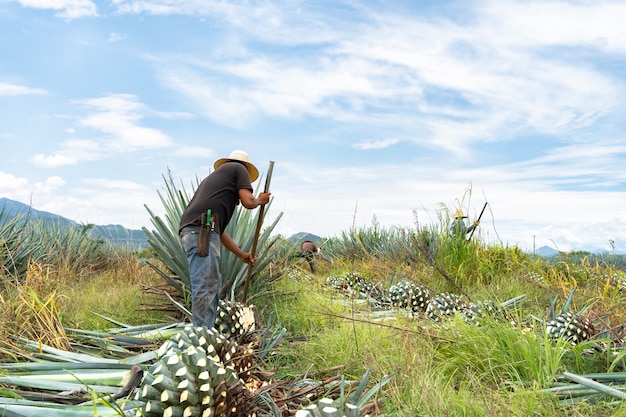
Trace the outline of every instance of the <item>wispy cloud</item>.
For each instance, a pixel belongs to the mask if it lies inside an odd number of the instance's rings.
[[[89,17],[94,17],[98,15],[96,4],[90,0],[17,0],[22,6],[40,9],[52,10],[56,11],[55,16],[68,20]]]
[[[623,84],[599,66],[564,60],[553,48],[585,47],[594,50],[599,60],[616,49],[605,46],[621,44],[624,34],[617,29],[615,16],[625,7],[612,2],[599,8],[587,3],[568,4],[565,8],[567,19],[560,18],[561,3],[544,4],[536,1],[529,5],[512,1],[490,3],[492,8],[473,3],[467,5],[467,20],[456,21],[445,18],[421,18],[391,11],[355,9],[362,19],[356,23],[342,21],[339,29],[326,25],[315,33],[325,42],[317,45],[306,38],[296,45],[297,22],[312,18],[314,11],[304,8],[296,16],[280,15],[280,32],[288,35],[272,41],[283,47],[270,52],[252,54],[245,47],[238,56],[212,57],[204,62],[183,56],[164,57],[161,69],[164,84],[192,100],[213,121],[231,127],[249,126],[265,115],[295,120],[309,117],[359,123],[365,126],[393,124],[403,131],[402,138],[432,145],[461,155],[474,142],[510,140],[513,133],[557,135],[590,126],[597,120],[623,106]],[[557,37],[548,36],[548,27],[540,26],[541,37],[535,32],[533,22],[560,21],[590,23],[589,15],[600,22],[606,17],[609,23],[606,27],[594,24],[584,32],[604,41],[589,42],[577,32],[576,25],[559,25],[555,29]],[[241,8],[241,20],[254,13]],[[178,6],[172,2],[160,2],[174,8]],[[518,30],[510,30],[509,19]],[[120,2],[127,5],[144,3]],[[190,7],[201,7],[192,2]]]
[[[386,138],[388,139],[383,139],[376,141],[369,141],[357,143],[352,146],[356,149],[366,150],[375,149],[381,149],[389,147],[398,143],[400,141],[394,138]]]
[[[495,27],[506,36],[506,43],[515,43],[520,46],[544,46],[561,45],[578,47],[585,46],[611,53],[624,53],[626,49],[626,33],[623,29],[623,17],[626,13],[626,4],[618,0],[594,2],[590,1],[505,1],[491,0],[478,5],[482,23],[488,23],[487,27]]]
[[[62,142],[59,150],[49,155],[37,154],[29,160],[34,164],[43,167],[50,168],[68,165],[75,165],[81,162],[106,158],[118,153],[125,153],[170,147],[175,144],[168,135],[157,129],[146,127],[140,125],[145,113],[149,113],[149,109],[137,100],[134,95],[126,94],[110,94],[99,98],[80,100],[75,103],[96,111],[79,119],[77,123],[77,128],[83,128],[82,134],[86,136],[84,128],[88,128],[89,133],[95,131],[102,136],[86,139],[73,139]],[[76,135],[76,128],[69,134]]]
[[[17,84],[4,83],[0,82],[0,96],[8,96],[31,95],[38,95],[49,94],[46,90],[38,88],[34,88],[21,85]]]
[[[107,37],[107,42],[114,43],[122,41],[126,39],[127,37],[126,35],[114,32],[111,32],[109,35],[108,39]]]
[[[59,154],[46,155],[42,154],[35,154],[30,160],[30,162],[37,166],[47,168],[54,168],[62,166],[70,165],[74,165],[78,163],[78,158],[72,156]]]
[[[152,149],[172,146],[173,142],[168,135],[157,129],[144,127],[139,124],[147,107],[140,103],[134,95],[126,94],[110,94],[100,98],[83,100],[82,103],[99,111],[78,121],[79,126],[86,127],[105,133],[107,137],[102,140],[102,146],[106,149],[117,152],[131,152],[143,149]]]

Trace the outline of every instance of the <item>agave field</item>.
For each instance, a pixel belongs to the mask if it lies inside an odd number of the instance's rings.
[[[368,228],[349,228],[323,242],[315,274],[303,258],[295,257],[297,246],[272,232],[281,217],[264,226],[258,240],[258,262],[252,270],[226,251],[220,260],[224,281],[218,319],[213,330],[190,326],[188,270],[177,236],[178,219],[191,193],[166,177],[161,209],[146,208],[154,227],[146,228],[151,248],[140,252],[87,238],[85,228],[71,229],[0,215],[0,295],[2,327],[0,331],[0,416],[297,416],[301,417],[370,416],[626,416],[625,272],[619,262],[564,253],[549,261],[506,245],[485,245],[477,232],[470,242],[448,234],[445,209],[436,225],[386,229],[373,222]],[[252,246],[259,212],[242,210],[232,219],[227,232],[248,251]],[[251,278],[246,304],[240,302],[247,277]]]

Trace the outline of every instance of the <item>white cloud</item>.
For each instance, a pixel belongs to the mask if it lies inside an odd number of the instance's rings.
[[[41,95],[48,94],[48,92],[42,89],[27,87],[22,85],[5,83],[0,82],[0,96],[7,96],[30,95]]]
[[[46,178],[43,182],[36,183],[34,187],[34,192],[37,193],[41,192],[46,195],[53,194],[66,185],[66,181],[62,177],[56,176]]]
[[[151,227],[148,213],[145,208],[144,204],[158,215],[163,215],[162,205],[155,191],[143,184],[127,180],[118,180],[114,178],[90,178],[84,180],[82,185],[76,186],[69,190],[63,199],[56,198],[55,201],[57,213],[65,213],[65,217],[81,223],[91,223],[104,225],[111,224],[119,224],[132,229],[139,229],[143,226]]]
[[[59,150],[50,155],[38,154],[30,158],[30,162],[37,166],[45,168],[55,168],[70,165],[76,165],[81,162],[97,160],[108,156],[104,151],[102,147],[98,142],[94,140],[73,139],[62,142]]]
[[[17,177],[11,174],[0,172],[0,192],[2,196],[11,199],[30,205],[37,209],[43,209],[37,206],[37,202],[42,201],[51,201],[57,199],[62,193],[60,192],[66,184],[65,180],[58,176],[54,176],[46,178],[42,181],[31,184],[27,178]]]
[[[155,128],[141,126],[140,123],[146,113],[150,113],[149,109],[137,100],[136,96],[127,94],[110,94],[103,97],[79,101],[75,103],[85,105],[89,111],[95,108],[96,112],[78,119],[77,128],[89,128],[89,133],[98,132],[99,137],[88,139],[72,139],[61,142],[59,149],[49,155],[38,154],[30,159],[31,163],[42,167],[51,168],[69,165],[75,165],[81,162],[110,158],[116,154],[171,147],[175,144],[168,135]],[[68,134],[77,136],[76,127],[65,129]]]
[[[17,190],[21,190],[28,184],[28,180],[25,178],[17,177],[12,174],[0,171],[0,191],[4,194],[11,194]]]
[[[100,111],[120,113],[122,114],[127,113],[131,113],[145,110],[145,106],[137,100],[137,96],[130,94],[111,94],[113,93],[98,98],[86,99],[77,101],[77,103],[83,103]]]
[[[137,115],[120,113],[112,111],[94,114],[79,121],[79,125],[83,127],[88,127],[109,135],[107,140],[103,141],[104,147],[116,152],[130,152],[145,149],[151,149],[171,146],[173,141],[164,133],[157,129],[139,126],[135,123],[140,119]]]
[[[119,42],[126,39],[127,37],[126,35],[114,32],[111,32],[108,37],[107,42],[114,43]]]
[[[0,192],[2,197],[6,197],[29,205],[38,210],[46,211],[57,214],[79,223],[110,224],[119,224],[132,229],[138,229],[150,225],[149,215],[144,206],[145,203],[158,215],[163,215],[161,202],[154,190],[142,184],[131,181],[105,178],[94,178],[82,180],[82,184],[68,184],[66,180],[56,175],[30,185],[28,180],[0,172]]]
[[[86,117],[79,121],[80,126],[87,127],[108,134],[108,138],[103,142],[103,146],[115,152],[130,152],[145,149],[152,149],[172,146],[173,143],[169,136],[157,129],[140,126],[140,122],[146,109],[144,105],[138,102],[134,95],[126,94],[110,94],[100,98],[83,100],[83,103],[91,107],[95,107],[99,112]]]
[[[527,45],[531,44],[539,46],[560,45],[568,45],[577,46],[584,45],[605,51],[622,53],[626,52],[626,33],[623,28],[623,18],[626,14],[626,5],[621,1],[504,1],[492,0],[481,4],[480,13],[483,19],[482,23],[488,26],[496,27],[511,40],[515,40],[520,45]]]
[[[261,19],[265,22],[272,22],[276,23],[276,12],[280,7],[265,3],[242,3],[205,0],[127,0],[112,0],[112,4],[117,7],[117,13],[140,14],[167,15],[173,15],[178,14],[196,16],[213,16],[225,20],[232,24],[249,22],[251,16],[257,17],[257,24]]]
[[[29,161],[35,165],[46,168],[54,168],[67,165],[74,165],[78,163],[77,158],[68,155],[54,154],[53,155],[35,154]]]
[[[352,146],[356,149],[366,150],[373,149],[381,149],[389,147],[398,143],[400,140],[393,138],[389,138],[376,141],[370,141],[357,143]]]
[[[56,16],[68,20],[87,17],[94,17],[98,15],[97,11],[97,7],[95,3],[89,0],[18,0],[22,6],[40,9],[49,9],[57,11]]]

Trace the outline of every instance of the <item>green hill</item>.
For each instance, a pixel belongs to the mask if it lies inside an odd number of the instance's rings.
[[[53,224],[57,226],[68,227],[78,227],[82,228],[87,227],[87,236],[96,240],[100,239],[111,242],[116,245],[128,245],[132,247],[141,248],[148,247],[147,236],[142,230],[138,230],[128,229],[120,225],[90,225],[80,224],[59,215],[43,211],[37,210],[25,204],[6,198],[0,198],[0,220],[13,218],[21,215],[24,219],[34,221],[42,221],[47,224]]]

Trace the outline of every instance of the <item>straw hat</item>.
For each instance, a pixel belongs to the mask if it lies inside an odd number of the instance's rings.
[[[245,164],[248,170],[250,181],[251,183],[255,181],[258,177],[259,173],[257,169],[253,164],[249,162],[248,154],[244,151],[240,150],[235,150],[231,152],[230,156],[226,158],[222,158],[217,160],[214,165],[214,169],[217,169],[226,162],[233,161],[241,162]]]
[[[456,218],[466,218],[468,217],[464,215],[462,210],[461,209],[457,209],[453,217]]]

